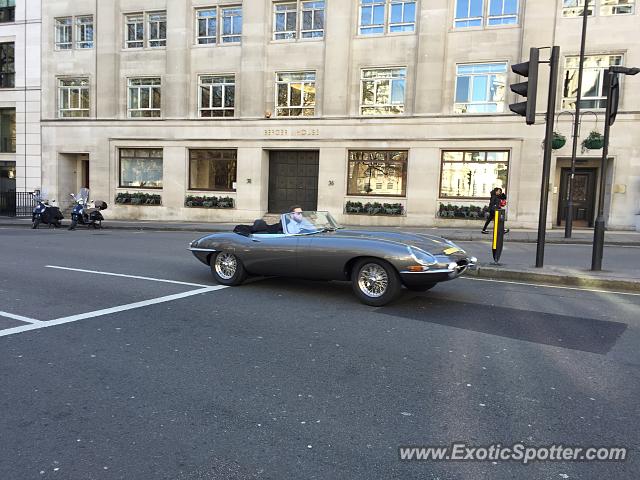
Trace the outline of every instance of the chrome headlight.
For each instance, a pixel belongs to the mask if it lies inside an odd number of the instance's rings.
[[[407,246],[409,252],[415,261],[420,264],[427,266],[432,265],[437,263],[437,259],[429,253],[417,247],[413,246]]]

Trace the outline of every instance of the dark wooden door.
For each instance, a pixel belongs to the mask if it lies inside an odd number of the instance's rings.
[[[593,222],[595,201],[596,169],[576,169],[573,186],[573,225],[579,227],[593,227]],[[560,200],[558,209],[557,226],[564,224],[566,217],[568,194],[568,187],[570,176],[570,168],[563,168],[561,174]]]
[[[283,213],[288,211],[291,206],[298,205],[304,210],[317,210],[318,187],[319,151],[271,151],[269,161],[269,193],[268,208],[270,213]]]

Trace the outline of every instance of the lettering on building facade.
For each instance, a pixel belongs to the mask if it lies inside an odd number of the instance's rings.
[[[293,129],[285,128],[276,128],[274,129],[264,129],[263,134],[266,137],[293,137],[300,136],[304,137],[313,136],[320,136],[319,128],[297,128]]]

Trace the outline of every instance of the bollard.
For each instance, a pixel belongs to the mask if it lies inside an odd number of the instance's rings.
[[[492,251],[494,263],[498,264],[503,248],[504,231],[505,213],[505,209],[499,209],[495,211],[492,247]]]

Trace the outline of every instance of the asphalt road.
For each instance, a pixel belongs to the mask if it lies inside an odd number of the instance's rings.
[[[195,233],[0,229],[0,480],[62,479],[71,480],[315,479],[637,479],[640,475],[639,447],[640,337],[640,296],[516,284],[462,278],[419,294],[406,292],[398,302],[378,309],[358,304],[348,284],[260,278],[240,287],[216,289],[207,269],[185,250]],[[631,449],[625,462],[470,462],[400,461],[398,446],[446,446],[458,441],[477,446],[523,444],[530,445],[624,446]],[[117,276],[54,268],[50,266],[129,275]]]

